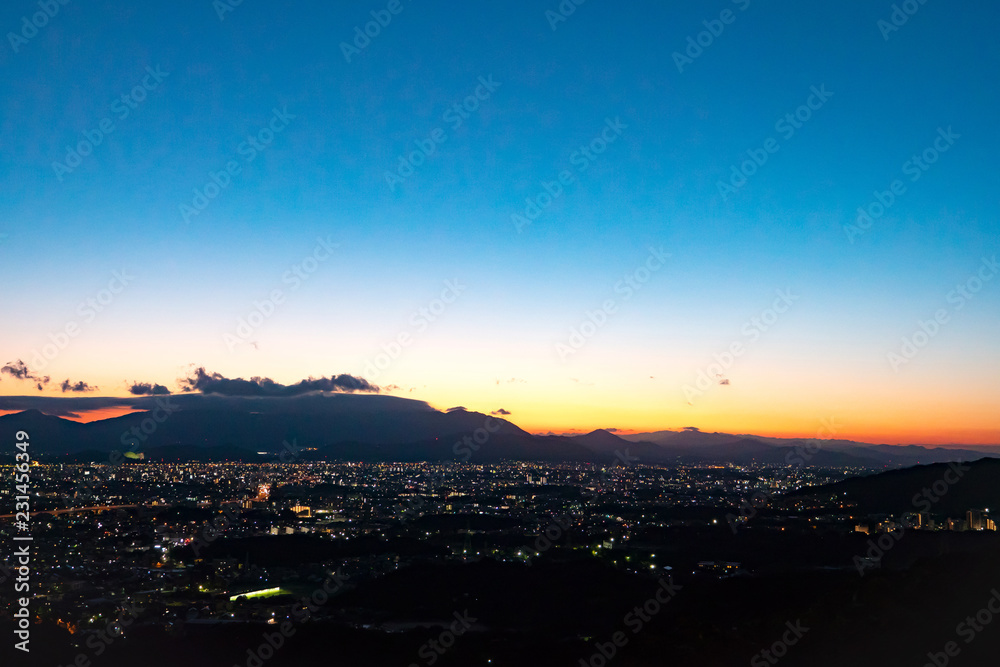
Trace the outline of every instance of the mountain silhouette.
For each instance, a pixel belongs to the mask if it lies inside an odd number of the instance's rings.
[[[576,436],[535,436],[505,419],[464,409],[436,410],[424,402],[386,395],[321,393],[291,397],[230,397],[192,393],[162,397],[142,403],[152,409],[85,423],[46,414],[34,408],[0,417],[0,435],[10,441],[19,429],[28,432],[35,455],[65,455],[98,461],[114,451],[144,451],[147,460],[189,458],[260,460],[260,456],[294,452],[294,457],[334,460],[385,461],[457,460],[476,462],[511,460],[586,461],[609,465],[640,463],[679,464],[712,463],[878,467],[981,458],[984,452],[915,446],[899,447],[840,441],[803,441],[703,432],[693,429],[621,436],[603,429]]]

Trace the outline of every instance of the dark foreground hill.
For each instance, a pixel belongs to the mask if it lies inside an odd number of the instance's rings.
[[[164,609],[147,607],[122,638],[101,646],[101,654],[49,620],[32,625],[32,655],[15,655],[11,641],[0,647],[0,665],[70,665],[78,654],[103,667],[183,665],[193,667],[336,665],[380,666],[389,665],[576,667],[582,663],[645,667],[668,665],[705,667],[774,664],[760,653],[790,637],[796,641],[777,647],[781,665],[811,667],[946,664],[929,660],[928,654],[939,656],[952,641],[961,658],[946,663],[974,667],[995,665],[1000,645],[996,614],[986,611],[1000,595],[996,562],[1000,553],[995,535],[952,534],[911,536],[914,540],[946,538],[946,543],[904,569],[884,568],[861,576],[851,568],[807,571],[795,566],[761,575],[719,580],[676,573],[667,603],[651,602],[662,585],[656,576],[629,575],[606,564],[554,557],[530,566],[488,561],[434,565],[416,564],[378,579],[349,582],[345,590],[322,603],[326,620],[295,620],[284,640],[273,639],[278,625],[259,622],[198,624],[199,609],[182,609],[171,629],[163,630],[145,623]],[[863,536],[815,536],[804,543],[816,559],[840,548],[864,550]],[[752,538],[763,559],[786,549],[784,537],[776,534],[769,545],[750,535],[735,536],[723,528],[716,539],[733,547]],[[457,615],[473,623],[471,631],[445,638],[446,651],[426,651]],[[254,656],[270,635],[278,649],[266,651],[267,661]],[[671,534],[663,544],[692,543],[691,536]],[[12,637],[12,619],[0,618],[0,631]],[[306,591],[280,599],[290,609]],[[603,649],[614,661],[593,660]],[[789,626],[799,629],[799,636],[787,635]]]
[[[862,513],[876,513],[929,512],[963,517],[967,509],[1000,508],[1000,459],[990,458],[968,463],[931,464],[890,471],[870,476],[852,478],[836,483],[806,488],[783,497],[786,502],[801,499],[829,500],[835,498],[852,503]]]

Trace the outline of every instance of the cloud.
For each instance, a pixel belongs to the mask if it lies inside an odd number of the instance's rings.
[[[728,379],[723,379],[719,381],[720,386],[721,385],[728,385],[730,384],[730,380]]]
[[[467,411],[467,408],[463,406],[457,406],[455,407],[449,408],[444,412],[448,412],[448,413],[456,411]]]
[[[511,415],[511,412],[503,408],[498,409],[490,413],[491,415],[500,416],[504,416]]]
[[[355,414],[359,411],[418,412],[439,412],[424,401],[392,396],[355,393],[309,393],[291,397],[277,396],[231,396],[191,392],[157,395],[112,397],[83,394],[0,396],[0,413],[36,409],[48,415],[75,418],[118,407],[124,411],[151,411],[167,404],[181,410],[261,411],[293,415],[326,414],[338,413]]]
[[[50,376],[40,376],[31,372],[23,361],[19,359],[15,362],[9,362],[0,369],[0,374],[6,373],[19,380],[27,380],[35,382],[38,390],[41,391],[44,385],[48,384],[50,380]]]
[[[217,394],[227,396],[266,396],[287,397],[320,391],[343,392],[362,392],[379,393],[379,387],[371,384],[365,379],[346,374],[341,374],[336,376],[304,379],[295,384],[285,385],[264,377],[252,377],[248,380],[241,378],[227,378],[218,373],[209,373],[202,367],[198,367],[186,378],[180,380],[183,392],[200,392],[206,394]]]
[[[621,431],[621,429],[612,427],[602,429],[604,430],[612,433],[616,433]]]
[[[62,382],[60,386],[63,393],[70,392],[87,392],[96,390],[98,387],[90,385],[84,381],[79,381],[73,384],[68,378]]]
[[[162,385],[154,383],[134,382],[129,386],[129,392],[134,395],[163,395],[170,394],[170,390],[166,387]]]
[[[33,377],[29,370],[21,359],[15,362],[10,362],[1,368],[0,367],[0,372],[8,374],[18,379],[27,379]]]
[[[697,427],[689,426],[687,427],[683,427],[684,432],[685,431],[692,432],[700,432],[700,429]]]

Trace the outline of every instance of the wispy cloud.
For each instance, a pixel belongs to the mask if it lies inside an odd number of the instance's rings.
[[[30,371],[25,363],[20,359],[15,362],[9,362],[0,369],[0,374],[7,374],[19,380],[33,381],[40,392],[50,381],[50,376],[40,376]]]
[[[98,387],[90,385],[84,381],[79,381],[73,384],[68,378],[60,384],[61,389],[63,393],[70,392],[86,392],[95,391]]]

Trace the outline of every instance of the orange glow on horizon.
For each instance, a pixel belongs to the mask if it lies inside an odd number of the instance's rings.
[[[943,400],[902,389],[894,402],[877,403],[864,396],[831,391],[816,397],[789,394],[766,385],[741,395],[739,386],[707,393],[692,405],[684,405],[675,392],[640,391],[627,383],[594,386],[575,382],[532,382],[515,383],[485,382],[481,387],[470,381],[458,386],[444,381],[426,388],[411,385],[384,391],[381,395],[423,401],[441,411],[457,405],[488,415],[503,408],[511,413],[497,416],[532,434],[586,434],[602,427],[620,435],[662,431],[680,431],[687,427],[697,427],[700,431],[790,439],[848,440],[871,444],[947,446],[1000,446],[1000,426],[988,409],[988,399]],[[105,397],[120,398],[123,405],[76,411],[68,420],[84,424],[143,411],[129,406],[135,396]],[[0,410],[0,415],[14,414],[23,410]],[[832,430],[823,426],[832,420],[837,426]]]
[[[105,419],[118,417],[137,412],[145,412],[126,406],[118,406],[86,411],[76,411],[76,416],[61,416],[60,418],[81,423],[88,423]],[[2,416],[24,412],[24,410],[0,410],[0,416]],[[50,414],[43,410],[39,410],[45,414]]]
[[[123,416],[137,412],[145,412],[131,407],[122,406],[120,407],[113,407],[105,408],[89,411],[78,411],[79,417],[73,418],[66,418],[82,423],[89,423],[95,421]]]
[[[778,429],[745,429],[698,427],[701,433],[719,433],[785,439],[844,440],[870,444],[907,445],[921,445],[953,447],[1000,446],[1000,429],[943,429],[929,430],[884,428],[868,431],[857,431],[845,429],[834,434]],[[504,418],[535,436],[557,435],[572,436],[584,435],[599,429],[610,430],[614,435],[623,436],[664,431],[680,432],[685,429],[676,426],[641,429],[610,428],[599,425],[588,428],[558,426],[526,428],[510,417]]]

